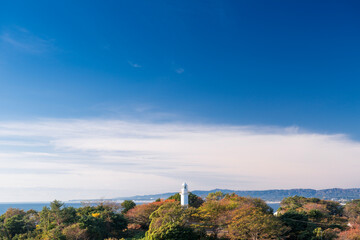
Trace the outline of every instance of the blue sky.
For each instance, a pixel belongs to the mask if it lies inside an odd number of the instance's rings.
[[[39,161],[33,156],[58,156],[57,162],[67,162],[82,154],[88,157],[93,148],[89,146],[69,151],[63,143],[64,139],[82,139],[89,126],[96,128],[108,123],[116,128],[120,121],[130,130],[115,136],[122,139],[137,129],[132,123],[173,131],[181,128],[187,135],[196,130],[205,135],[217,136],[211,129],[227,133],[231,132],[228,128],[241,128],[245,126],[256,136],[270,132],[278,136],[289,136],[289,128],[292,136],[322,136],[339,142],[339,146],[349,142],[356,145],[360,135],[359,119],[360,35],[359,3],[355,1],[105,1],[39,1],[35,3],[24,1],[1,1],[0,6],[0,139],[0,154],[6,162],[8,154],[32,154],[28,161]],[[233,179],[228,179],[220,186],[192,179],[194,185],[199,188],[225,187],[242,188],[303,187],[294,180],[292,185],[282,185],[274,180],[273,186],[260,183],[246,186],[229,184]],[[84,126],[79,126],[78,137],[70,127],[64,130],[68,135],[56,135],[56,125],[66,124],[81,121]],[[138,192],[125,189],[110,192],[114,185],[109,185],[107,193],[94,192],[90,197],[132,193],[143,193],[147,188],[138,188]],[[30,137],[19,134],[20,129],[26,132],[40,126],[49,126],[49,133],[32,133]],[[130,151],[135,159],[141,149],[136,148],[135,152],[120,147],[111,150],[113,154],[123,151]],[[23,171],[16,166],[9,166],[9,173],[18,174]],[[102,156],[91,156],[99,161],[107,150],[96,148]],[[53,189],[65,187],[55,183],[44,187]],[[55,165],[42,168],[49,173],[56,169]],[[140,169],[135,168],[123,170],[127,175]],[[241,157],[234,146],[233,160]],[[84,157],[82,164],[96,168]],[[24,146],[23,142],[40,144],[32,147]],[[189,153],[175,151],[170,153],[178,156]],[[224,169],[218,176],[223,179],[228,170]],[[350,187],[351,183],[342,182],[339,187]],[[170,185],[153,191],[171,190]],[[71,198],[73,192],[59,196],[65,198]],[[162,164],[169,166],[176,164],[170,160]],[[156,164],[148,167],[155,170],[161,168]],[[53,160],[45,158],[41,161],[50,164]],[[243,130],[236,130],[232,134],[243,134]],[[253,172],[249,179],[261,176]],[[160,158],[160,148],[153,158]],[[113,136],[109,133],[106,137],[110,142]],[[191,160],[184,156],[182,164]],[[342,149],[349,156],[356,154]],[[116,166],[125,166],[120,159]],[[171,184],[182,180],[180,175]],[[137,140],[146,137],[139,133]],[[324,183],[313,187],[327,187]],[[93,132],[92,137],[96,138],[98,132]],[[156,134],[145,131],[147,136]],[[267,145],[261,140],[261,147]],[[32,187],[40,187],[34,182]],[[164,176],[156,172],[157,177]]]

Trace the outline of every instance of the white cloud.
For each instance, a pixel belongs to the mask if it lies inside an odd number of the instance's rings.
[[[146,194],[171,191],[177,191],[181,182],[188,181],[192,189],[230,188],[235,189],[311,188],[354,187],[360,185],[359,166],[360,144],[342,135],[329,135],[301,131],[296,127],[282,128],[276,127],[196,125],[179,123],[169,124],[161,124],[108,120],[77,120],[49,119],[29,122],[0,122],[0,163],[3,169],[0,175],[0,188],[14,188],[65,189],[58,192],[54,191],[51,197],[65,200],[79,197],[88,198],[127,196],[135,194]],[[37,199],[45,194],[26,194],[27,199],[12,199],[17,201],[50,199]],[[0,195],[0,201],[4,201],[11,197],[10,189],[4,200]],[[74,194],[74,189],[82,189],[81,194]]]

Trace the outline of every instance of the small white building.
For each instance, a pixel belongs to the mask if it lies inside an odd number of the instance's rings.
[[[188,197],[189,199],[188,195],[189,195],[188,189],[188,185],[184,182],[182,185],[182,188],[180,193],[181,197],[181,206],[188,206]]]

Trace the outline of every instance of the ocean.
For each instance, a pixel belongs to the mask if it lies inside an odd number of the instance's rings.
[[[267,203],[274,211],[275,213],[277,211],[280,206],[280,203]]]
[[[0,214],[1,214],[5,213],[8,208],[15,208],[22,209],[25,211],[27,211],[31,209],[38,211],[41,211],[45,206],[49,207],[50,205],[50,203],[0,203]],[[82,206],[82,204],[80,203],[65,203],[65,206],[72,206],[70,207],[78,208]]]

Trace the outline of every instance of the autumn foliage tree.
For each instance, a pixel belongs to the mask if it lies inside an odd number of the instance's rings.
[[[347,203],[344,208],[344,213],[349,219],[350,223],[355,224],[360,224],[360,199],[356,199],[358,200],[353,200]]]
[[[244,205],[239,208],[235,210],[231,213],[233,217],[229,223],[228,230],[229,228],[229,236],[231,240],[244,239],[258,240],[261,239],[278,239],[283,236],[287,229],[282,223],[282,222],[269,212],[264,211],[260,208],[254,206],[248,205]]]
[[[358,224],[352,224],[346,231],[342,231],[339,235],[339,240],[360,240],[360,225]]]
[[[281,226],[280,221],[276,221],[272,213],[272,209],[262,200],[254,198],[241,197],[235,194],[227,194],[219,198],[219,193],[214,197],[207,198],[207,200],[201,207],[197,209],[197,213],[193,215],[196,216],[198,221],[195,223],[195,227],[202,228],[206,230],[213,238],[224,237],[229,237],[233,239],[241,239],[242,236],[238,233],[240,229],[240,224],[242,227],[244,222],[251,220],[252,214],[250,213],[257,214],[257,218],[254,217],[253,220],[262,218],[260,216],[266,217],[266,221],[262,223],[258,223],[258,226],[262,224],[264,226],[262,230],[267,231],[271,228],[270,224]],[[276,233],[267,232],[268,236],[272,236]],[[279,235],[282,228],[279,228]],[[255,232],[255,227],[251,229]]]
[[[346,204],[344,208],[344,214],[348,219],[349,220],[348,229],[347,229],[339,234],[339,239],[342,240],[360,240],[360,199],[356,199],[358,200],[353,200],[347,203]]]
[[[150,216],[150,215],[166,202],[173,202],[176,200],[161,200],[159,201],[158,201],[146,204],[138,205],[128,211],[125,216],[131,224],[138,225],[141,229],[146,230],[148,229],[151,221]]]

